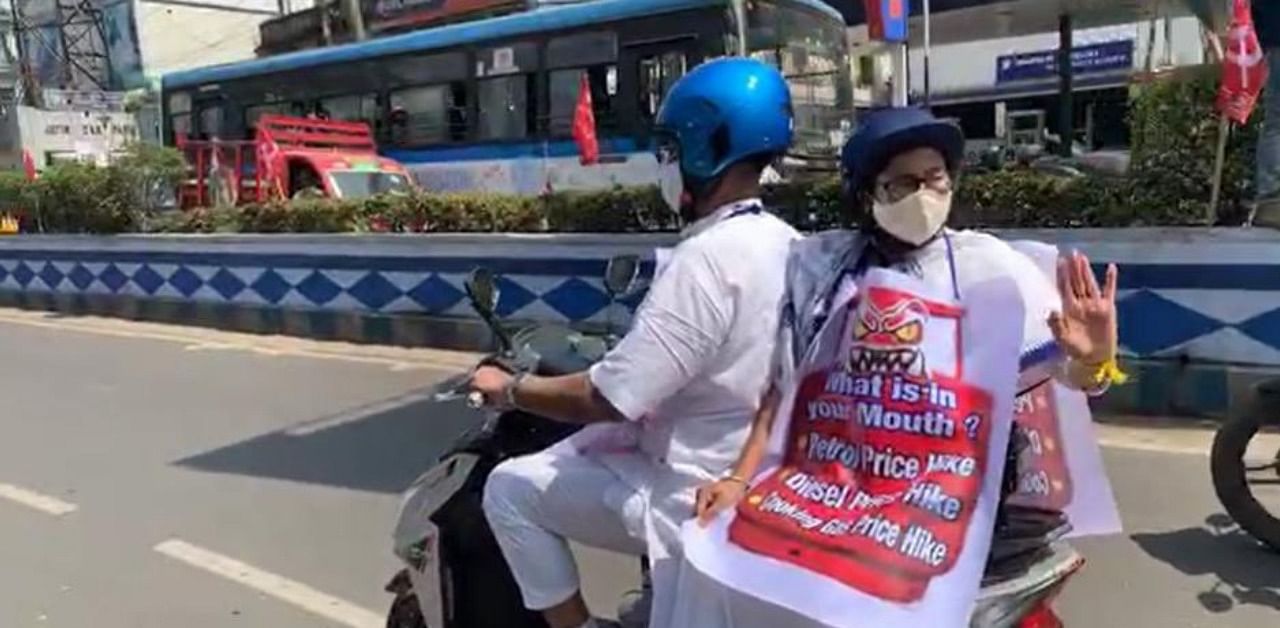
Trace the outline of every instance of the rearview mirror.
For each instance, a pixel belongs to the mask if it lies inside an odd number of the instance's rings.
[[[640,269],[640,262],[637,255],[620,255],[610,259],[606,268],[604,280],[604,285],[611,297],[615,297],[626,294],[632,290],[638,278]]]
[[[496,309],[500,295],[500,291],[497,285],[496,275],[489,269],[481,267],[473,270],[468,277],[464,284],[465,289],[470,299],[481,315],[485,317],[492,316]]]

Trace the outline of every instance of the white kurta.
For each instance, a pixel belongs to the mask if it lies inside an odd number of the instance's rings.
[[[760,211],[758,200],[728,205],[691,226],[654,282],[625,339],[589,373],[594,387],[631,421],[627,424],[587,428],[572,440],[579,450],[602,461],[642,495],[647,503],[646,534],[652,566],[654,600],[650,626],[666,626],[678,563],[680,525],[693,515],[696,487],[727,472],[742,448],[768,379],[780,301],[785,288],[785,259],[798,233],[773,215]]]
[[[593,387],[628,420],[622,423],[590,425],[547,452],[501,465],[490,479],[518,498],[522,487],[583,487],[579,500],[602,500],[604,491],[613,493],[612,501],[634,505],[626,508],[572,509],[579,517],[595,511],[602,517],[628,519],[627,513],[643,512],[640,532],[651,560],[654,595],[651,626],[667,626],[678,562],[680,525],[693,515],[696,487],[727,472],[741,450],[769,377],[788,252],[798,234],[781,220],[761,210],[759,200],[728,205],[691,226],[669,256],[638,311],[628,335],[589,372]],[[533,545],[559,553],[557,543],[528,543],[530,526],[564,536],[572,528],[547,509],[537,507],[526,498],[509,501],[486,494],[486,509],[504,551],[517,552]],[[568,559],[558,555],[544,558],[524,556],[510,562],[527,600],[541,601],[578,583],[554,576],[572,570],[545,568],[545,564]],[[607,481],[576,482],[573,475],[595,475],[594,467],[608,469],[633,493],[621,499]],[[635,523],[609,521],[617,538]],[[591,465],[557,463],[563,456],[587,458]],[[521,568],[537,576],[522,578]],[[544,591],[532,591],[536,582]]]

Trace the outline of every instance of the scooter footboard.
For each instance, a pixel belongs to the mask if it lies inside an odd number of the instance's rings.
[[[1019,625],[1021,619],[1047,597],[1054,595],[1067,579],[1071,577],[1084,563],[1084,559],[1076,550],[1066,543],[1056,543],[1051,546],[1051,554],[1030,567],[1026,574],[983,588],[980,592],[970,622],[971,628],[1011,628]]]

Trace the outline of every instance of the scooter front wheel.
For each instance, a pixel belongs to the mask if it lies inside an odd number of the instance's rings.
[[[416,595],[410,592],[404,592],[397,595],[390,608],[387,619],[387,628],[428,628],[420,608]]]
[[[1277,409],[1270,404],[1275,401],[1264,391],[1260,391],[1247,411],[1225,423],[1216,434],[1211,455],[1211,473],[1217,497],[1233,520],[1250,535],[1274,549],[1280,550],[1280,520],[1261,503],[1253,493],[1253,485],[1280,484],[1280,452],[1255,460],[1250,457],[1249,444],[1261,429],[1265,417]]]

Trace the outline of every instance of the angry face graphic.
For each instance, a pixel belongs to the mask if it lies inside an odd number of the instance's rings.
[[[924,378],[927,373],[921,345],[929,313],[924,303],[914,298],[906,298],[894,292],[871,290],[856,308],[849,362],[849,371],[867,373],[902,373]]]

